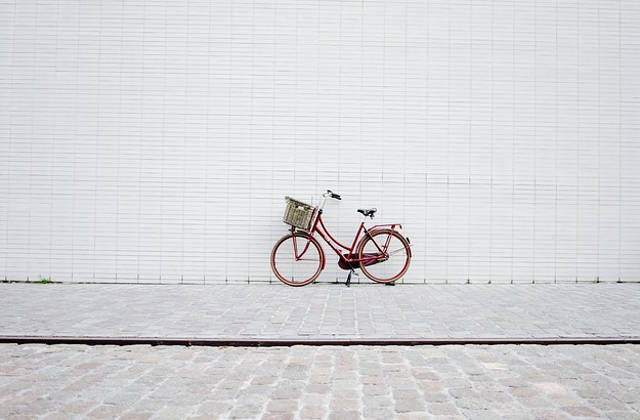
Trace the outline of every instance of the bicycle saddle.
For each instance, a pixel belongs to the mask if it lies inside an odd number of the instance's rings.
[[[365,217],[368,216],[372,218],[373,218],[377,210],[377,208],[372,208],[368,209],[359,209],[356,211],[364,215]]]

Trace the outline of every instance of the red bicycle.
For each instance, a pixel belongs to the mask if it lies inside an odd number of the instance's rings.
[[[318,240],[313,236],[317,233],[339,257],[338,265],[343,269],[350,270],[346,283],[348,287],[354,269],[359,268],[371,280],[381,283],[392,283],[401,278],[408,269],[412,255],[410,241],[395,229],[403,227],[398,223],[376,225],[366,228],[364,221],[367,217],[374,218],[377,208],[361,209],[356,210],[364,216],[350,247],[343,244],[333,237],[323,222],[322,215],[327,198],[342,200],[340,195],[328,189],[319,208],[286,196],[287,204],[283,221],[291,226],[290,233],[279,239],[273,248],[270,258],[272,270],[276,277],[284,283],[291,286],[302,286],[312,283],[320,275],[326,264],[326,255]]]

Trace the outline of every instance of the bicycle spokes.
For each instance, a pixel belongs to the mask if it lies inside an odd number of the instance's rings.
[[[403,247],[392,251],[388,251],[387,253],[389,256],[397,254],[403,252],[401,253],[405,253],[406,251],[405,247]]]
[[[276,246],[272,252],[272,266],[276,275],[279,279],[288,284],[293,285],[303,285],[312,282],[322,269],[324,255],[315,241],[310,241],[306,236],[295,236],[289,235],[281,240]]]
[[[407,269],[410,257],[410,251],[408,245],[402,236],[396,232],[389,230],[374,232],[368,240],[364,242],[360,254],[363,259],[362,266],[363,273],[373,280],[381,282],[391,282],[396,280],[402,276]]]

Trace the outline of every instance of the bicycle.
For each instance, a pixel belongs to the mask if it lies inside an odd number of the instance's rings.
[[[403,276],[408,269],[412,255],[410,241],[395,229],[403,229],[400,223],[374,225],[368,228],[364,225],[367,217],[373,218],[378,209],[374,208],[356,210],[364,216],[350,246],[345,245],[337,240],[328,230],[322,218],[324,208],[328,198],[341,200],[341,196],[327,189],[327,192],[322,194],[323,200],[320,206],[316,207],[290,197],[285,197],[287,205],[283,219],[285,223],[290,225],[289,233],[277,241],[272,250],[270,257],[272,271],[279,280],[290,286],[304,286],[316,280],[326,266],[326,256],[322,247],[314,235],[317,233],[339,257],[338,265],[343,269],[350,270],[346,283],[349,287],[352,274],[357,274],[353,269],[360,268],[363,274],[374,282],[392,284]]]

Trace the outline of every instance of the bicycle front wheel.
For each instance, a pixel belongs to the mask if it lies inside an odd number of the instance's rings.
[[[311,283],[317,279],[321,272],[324,266],[325,256],[321,247],[317,240],[302,232],[296,232],[284,236],[275,244],[271,253],[271,265],[273,273],[279,280],[288,285],[293,286],[303,286]],[[297,259],[295,253],[297,249],[298,257]]]
[[[363,273],[370,279],[376,282],[383,283],[391,283],[399,279],[405,274],[409,267],[411,256],[411,252],[409,242],[399,233],[390,229],[379,229],[364,238],[359,247],[358,254],[361,260],[360,267]],[[386,246],[387,257],[380,259],[381,254],[380,249],[384,250]]]

